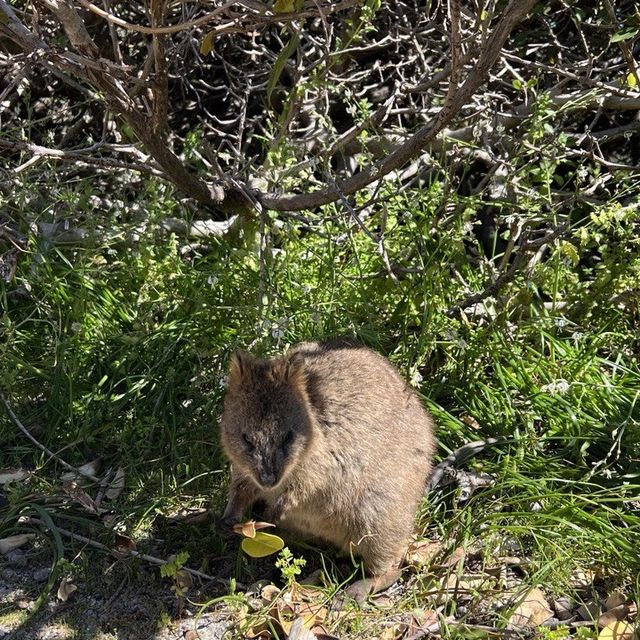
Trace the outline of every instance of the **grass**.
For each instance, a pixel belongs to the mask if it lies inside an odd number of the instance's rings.
[[[6,398],[37,439],[74,466],[100,456],[106,467],[126,469],[126,488],[109,513],[108,526],[65,499],[60,486],[61,469],[22,437],[8,417],[1,417],[2,467],[28,466],[35,471],[29,482],[5,486],[8,503],[0,529],[0,538],[25,529],[18,516],[47,514],[51,525],[41,532],[42,554],[51,553],[63,572],[91,573],[91,552],[55,534],[60,526],[112,545],[114,529],[136,540],[139,549],[164,557],[184,550],[190,554],[187,565],[214,573],[228,569],[245,584],[270,573],[274,560],[249,564],[205,525],[172,526],[166,518],[182,509],[207,506],[219,512],[225,497],[227,473],[216,435],[228,356],[237,346],[272,355],[301,340],[344,334],[353,335],[387,355],[419,391],[438,422],[442,455],[469,440],[500,434],[511,438],[468,464],[497,477],[495,487],[476,493],[467,505],[456,505],[454,490],[440,490],[426,498],[418,516],[420,529],[450,550],[462,545],[484,567],[494,557],[521,555],[529,563],[520,585],[543,585],[549,593],[585,596],[575,585],[575,571],[594,571],[606,592],[618,588],[637,601],[640,596],[640,384],[637,291],[640,286],[639,208],[607,205],[572,223],[572,234],[552,244],[542,260],[524,270],[470,315],[447,316],[447,309],[488,284],[497,263],[483,257],[470,225],[478,203],[470,200],[453,209],[445,206],[448,195],[435,184],[403,194],[383,194],[379,207],[386,209],[385,249],[391,263],[410,268],[397,284],[388,276],[378,248],[336,208],[310,219],[311,231],[282,220],[267,220],[260,259],[258,230],[250,226],[237,241],[214,240],[187,252],[185,238],[156,236],[152,223],[137,242],[129,234],[137,219],[85,219],[93,235],[83,246],[60,246],[32,237],[13,283],[1,284],[0,382]],[[409,590],[387,610],[339,619],[334,630],[340,637],[372,637],[394,617],[426,605],[430,582],[440,584],[442,577],[419,571]],[[474,637],[464,623],[505,624],[505,606],[486,607],[487,593],[479,588],[459,611],[456,598],[445,598],[441,615],[457,617],[446,637]],[[158,185],[143,194],[152,222],[179,205]],[[84,207],[90,183],[76,183],[63,192],[67,208]],[[308,559],[308,568],[333,562],[334,556],[303,548],[294,551]],[[27,285],[30,296],[16,300],[7,296],[16,285]],[[332,569],[336,581],[349,577],[349,562]],[[16,217],[27,230],[27,214],[17,210]],[[42,209],[40,221],[52,220],[51,209]],[[5,601],[0,616],[11,615]]]

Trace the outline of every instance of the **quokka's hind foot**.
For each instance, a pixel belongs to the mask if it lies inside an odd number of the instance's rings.
[[[360,605],[364,604],[369,596],[381,591],[387,588],[397,581],[401,573],[399,568],[393,568],[383,573],[363,578],[355,582],[341,592],[337,594],[331,605],[331,609],[335,611],[342,610],[347,603],[351,600]]]

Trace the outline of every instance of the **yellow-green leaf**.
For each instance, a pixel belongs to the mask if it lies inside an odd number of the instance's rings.
[[[258,531],[253,538],[246,538],[242,540],[241,547],[246,554],[252,557],[257,558],[265,557],[277,552],[284,547],[284,541],[279,536]]]
[[[294,4],[294,0],[276,0],[273,7],[273,11],[276,13],[291,13],[295,10]]]
[[[629,73],[626,78],[626,81],[627,85],[631,88],[635,88],[637,85],[637,80],[634,74],[635,73]]]
[[[201,43],[200,50],[201,55],[208,55],[213,49],[213,39],[214,33],[215,32],[211,31],[206,34]]]
[[[580,257],[576,249],[573,244],[569,242],[563,241],[560,245],[560,250],[563,256],[567,257],[575,267],[579,263]]]
[[[623,621],[616,621],[604,627],[598,635],[598,640],[632,640],[634,636],[634,630],[632,625]]]

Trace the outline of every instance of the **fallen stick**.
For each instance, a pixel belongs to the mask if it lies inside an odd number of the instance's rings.
[[[128,550],[125,552],[118,551],[85,536],[71,532],[63,528],[56,527],[60,534],[66,537],[86,544],[100,550],[104,551],[117,558],[122,559],[129,556],[138,558],[151,564],[160,565],[158,566],[169,564],[169,561],[139,552],[133,549]],[[215,582],[224,586],[229,587],[229,580],[212,576],[196,570],[188,568],[184,566],[180,569],[186,572],[205,581]],[[24,522],[30,524],[45,526],[47,525],[37,518],[31,517],[25,517]],[[246,589],[245,585],[235,582],[237,589]]]

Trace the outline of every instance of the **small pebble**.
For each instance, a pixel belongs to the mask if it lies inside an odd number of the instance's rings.
[[[553,601],[554,609],[557,616],[559,620],[566,620],[573,617],[573,611],[575,606],[568,598],[564,597],[559,597]]]
[[[17,574],[13,569],[7,568],[3,569],[0,573],[0,578],[7,582],[13,582],[17,579]]]
[[[50,573],[50,569],[47,567],[35,571],[33,575],[33,579],[37,582],[44,582],[48,580]]]
[[[15,549],[6,554],[5,558],[10,566],[21,567],[26,566],[27,562],[24,552],[19,549]]]

